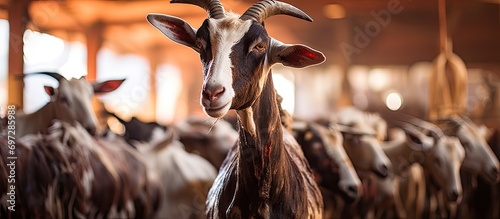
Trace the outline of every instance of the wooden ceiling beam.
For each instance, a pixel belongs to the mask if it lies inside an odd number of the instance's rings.
[[[196,28],[206,17],[206,13],[200,7],[184,4],[170,4],[166,1],[80,1],[76,0],[56,1],[46,1],[36,0],[30,10],[34,22],[40,30],[50,32],[54,30],[78,32],[83,32],[97,22],[105,23],[104,37],[105,43],[123,47],[120,51],[134,52],[136,50],[141,52],[152,44],[171,45],[172,43],[147,23],[145,18],[148,13],[161,13],[180,17]],[[266,21],[266,26],[271,36],[288,43],[305,43],[323,51],[327,54],[337,54],[340,49],[337,31],[347,31],[350,37],[342,40],[352,44],[356,33],[353,28],[365,29],[368,23],[376,20],[371,11],[387,10],[387,1],[358,0],[354,1],[339,0],[317,1],[287,0],[285,1],[301,9],[310,15],[315,21],[311,23],[286,16],[274,16]],[[392,15],[389,24],[383,27],[378,35],[370,38],[370,43],[357,54],[353,55],[353,63],[360,64],[411,64],[416,61],[431,60],[438,54],[437,30],[437,4],[435,0],[420,0],[418,1],[400,1],[404,11]],[[500,57],[497,39],[500,39],[499,10],[490,4],[474,0],[458,0],[449,8],[461,12],[450,18],[450,30],[457,53],[463,56],[466,63],[486,61],[493,62]],[[340,4],[346,9],[346,17],[339,20],[326,19],[322,9],[325,4]],[[226,9],[242,13],[256,0],[221,0]],[[340,21],[347,21],[350,26],[343,28],[339,28]],[[46,11],[53,12],[48,18],[38,14]],[[294,21],[294,25],[282,25],[290,22]],[[337,62],[333,58],[326,62]]]

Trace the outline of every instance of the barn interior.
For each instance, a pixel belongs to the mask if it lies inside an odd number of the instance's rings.
[[[147,121],[156,121],[167,124],[193,114],[203,115],[198,101],[201,65],[197,64],[197,54],[192,51],[167,39],[146,21],[145,16],[149,13],[162,13],[184,18],[195,27],[200,25],[207,15],[195,6],[170,4],[165,1],[47,1],[37,0],[15,1],[1,0],[0,5],[0,18],[2,22],[2,63],[1,74],[2,90],[1,105],[14,104],[31,112],[43,105],[47,97],[33,98],[22,93],[36,94],[38,77],[26,78],[24,88],[18,79],[8,80],[7,76],[46,70],[58,71],[70,77],[85,75],[92,80],[131,77],[117,93],[101,99],[109,109],[125,117],[137,116]],[[323,52],[327,58],[325,63],[312,68],[295,70],[276,66],[274,71],[286,96],[285,102],[287,109],[300,118],[314,118],[328,116],[341,106],[354,105],[363,109],[381,111],[395,109],[423,117],[427,116],[429,100],[428,79],[434,62],[441,50],[438,3],[432,0],[414,1],[317,1],[311,2],[289,1],[315,19],[312,23],[277,15],[265,22],[269,34],[282,42],[306,44]],[[500,55],[499,2],[483,0],[462,0],[446,2],[447,34],[452,45],[452,51],[460,57],[467,68],[468,80],[467,112],[474,118],[498,118],[498,78]],[[232,0],[222,2],[228,10],[241,13],[255,1]],[[397,106],[388,107],[386,101],[395,100]]]
[[[388,119],[401,113],[432,121],[456,113],[467,115],[474,121],[496,131],[493,150],[500,153],[500,63],[500,0],[317,0],[311,1],[285,0],[309,15],[315,21],[309,22],[286,16],[274,16],[266,20],[265,26],[270,36],[288,44],[305,44],[324,53],[327,61],[319,65],[301,69],[294,69],[279,65],[273,67],[274,81],[277,91],[283,98],[282,106],[295,118],[307,120],[331,119],[343,107],[354,106],[364,111],[375,112]],[[162,13],[182,18],[196,28],[207,18],[206,12],[195,5],[171,4],[166,0],[0,0],[0,98],[1,114],[6,115],[6,106],[13,105],[27,113],[34,112],[51,100],[43,91],[43,85],[57,86],[57,82],[42,75],[24,76],[34,72],[46,71],[57,72],[68,78],[85,76],[88,81],[100,81],[112,79],[126,79],[120,88],[109,94],[96,97],[93,104],[126,119],[135,117],[145,122],[154,122],[164,125],[173,124],[192,116],[208,118],[200,104],[200,96],[202,67],[197,53],[188,47],[177,44],[167,38],[146,20],[147,13]],[[241,14],[257,0],[220,0],[226,10]],[[116,124],[116,120],[110,120],[108,125]]]

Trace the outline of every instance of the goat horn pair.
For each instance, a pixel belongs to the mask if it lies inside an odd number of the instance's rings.
[[[265,0],[256,3],[249,8],[240,18],[242,20],[250,20],[248,19],[254,20],[257,22],[262,23],[265,19],[274,15],[283,14],[289,15],[304,20],[311,21],[313,20],[309,16],[299,9],[289,4],[277,1],[271,0]]]
[[[49,72],[36,72],[34,73],[24,74],[24,76],[35,75],[46,75],[51,77],[55,79],[60,82],[60,81],[65,80],[66,80],[66,78],[60,74],[59,73]]]
[[[444,134],[442,130],[434,124],[433,124],[417,118],[416,117],[406,116],[409,118],[408,122],[413,125],[421,128],[430,132],[431,135],[436,139],[438,139],[444,136]]]
[[[210,18],[218,19],[226,17],[225,16],[225,11],[222,5],[219,0],[171,0],[170,3],[180,3],[191,4],[196,5],[206,10]]]
[[[409,133],[415,136],[424,135],[422,132],[417,129],[415,125],[407,122],[401,121],[396,121],[396,125],[398,126],[408,133]]]
[[[358,128],[346,125],[335,123],[337,124],[331,124],[329,127],[340,132],[345,133],[357,135],[363,135],[376,136],[376,134],[375,132],[363,130]]]
[[[277,1],[273,0],[265,0],[256,3],[253,5],[243,13],[240,18],[242,20],[253,20],[257,22],[262,23],[265,19],[274,15],[283,14],[289,15],[304,20],[311,21],[313,20],[309,16],[299,9],[291,5]],[[219,0],[171,0],[171,3],[183,3],[196,5],[206,10],[210,18],[219,19],[225,17],[225,11],[222,5]]]
[[[441,120],[437,120],[440,122],[444,122],[450,124],[455,127],[459,127],[463,125],[469,126],[477,130],[478,128],[477,124],[473,122],[470,118],[464,115],[454,115],[452,116]]]
[[[453,126],[457,126],[457,127],[461,125],[463,124],[461,123],[465,123],[464,122],[463,118],[462,118],[457,115],[456,115],[443,119],[439,119],[438,122],[447,123],[452,125]]]

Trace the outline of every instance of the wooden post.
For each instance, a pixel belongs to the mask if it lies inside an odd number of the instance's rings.
[[[96,80],[97,64],[97,54],[103,43],[103,32],[104,26],[102,23],[98,22],[88,28],[86,32],[87,60],[87,77],[86,75],[87,80],[91,81],[95,81]]]
[[[348,69],[350,65],[350,58],[346,57],[344,53],[339,48],[338,46],[332,49],[337,52],[334,53],[334,59],[337,60],[337,64],[339,65],[342,72],[341,94],[336,106],[332,109],[353,105],[353,96],[352,87],[348,80]],[[339,45],[343,42],[352,42],[351,38],[355,37],[351,35],[349,28],[351,27],[350,20],[343,18],[345,19],[340,19],[336,21],[337,25],[336,29],[332,29],[335,31],[335,39],[339,39],[333,45]]]
[[[159,63],[159,59],[160,51],[153,49],[148,56],[148,57],[150,68],[149,74],[150,78],[150,86],[148,99],[150,111],[148,113],[148,120],[152,121],[156,121],[157,101],[157,91],[156,87],[157,77],[157,70]]]
[[[86,38],[87,56],[87,74],[86,79],[91,82],[95,82],[97,77],[97,54],[103,43],[103,33],[104,25],[99,22],[92,24],[86,31],[85,34]],[[104,106],[99,101],[95,95],[92,99],[93,110],[94,108],[96,113],[98,116],[101,110],[102,111]]]
[[[23,48],[24,45],[23,40],[23,35],[25,31],[28,18],[28,8],[30,1],[28,0],[21,0],[17,1],[11,0],[8,6],[8,15],[10,32],[9,37],[9,50],[8,73],[8,105],[15,105],[19,109],[23,109],[23,91],[24,85],[23,80],[24,66],[23,55],[24,57]]]

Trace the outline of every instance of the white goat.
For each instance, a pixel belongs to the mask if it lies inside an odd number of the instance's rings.
[[[94,134],[97,129],[97,120],[92,108],[92,97],[94,93],[101,94],[113,91],[119,87],[124,80],[110,80],[98,83],[90,83],[83,78],[66,80],[61,74],[49,72],[40,72],[31,74],[40,74],[49,76],[55,78],[59,83],[59,88],[54,88],[49,86],[45,86],[45,92],[51,97],[51,101],[34,113],[28,114],[18,113],[16,119],[16,136],[21,137],[28,134],[45,133],[55,118],[74,125],[78,122],[90,133]]]

